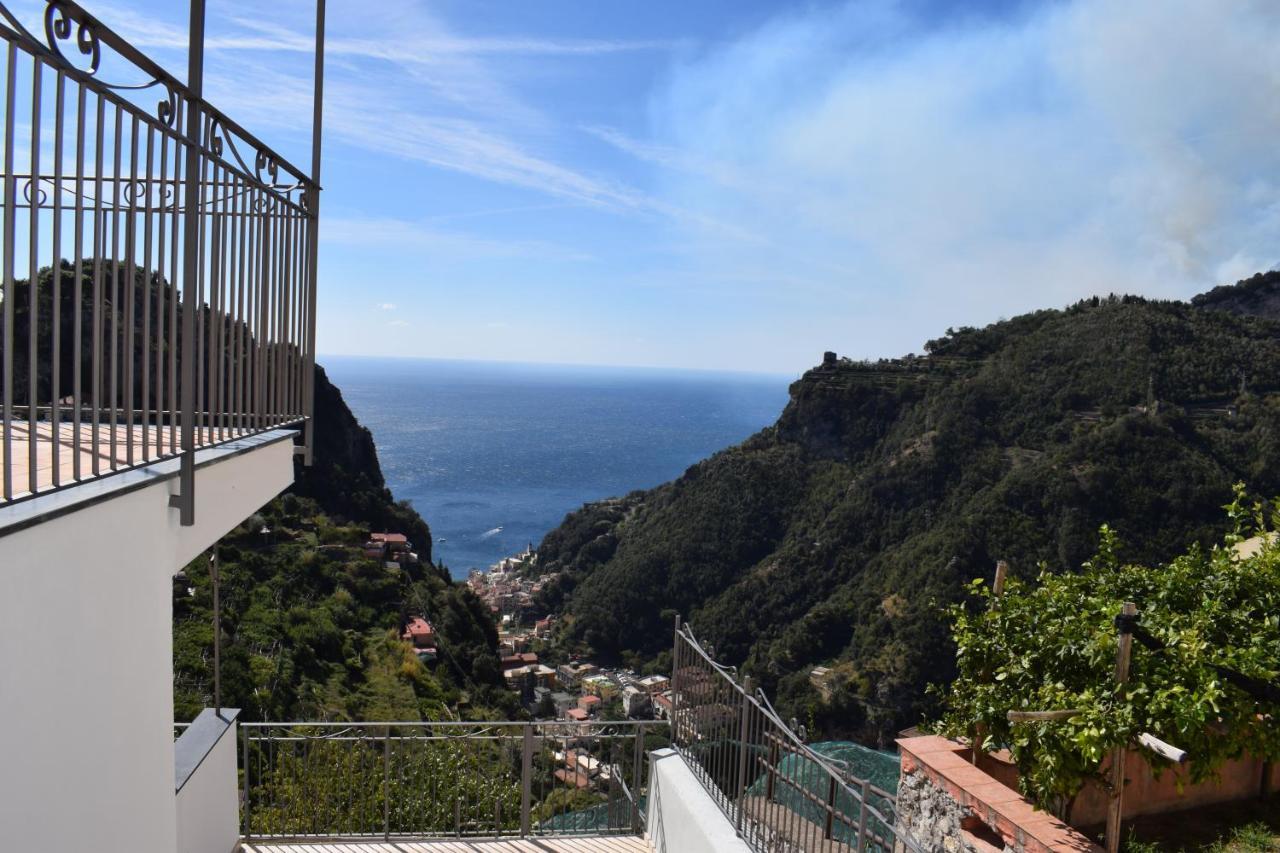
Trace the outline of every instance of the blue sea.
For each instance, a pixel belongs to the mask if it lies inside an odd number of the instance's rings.
[[[358,419],[372,431],[386,480],[396,498],[410,500],[431,526],[435,540],[433,553],[457,578],[534,544],[582,504],[670,481],[695,462],[739,442],[776,420],[787,400],[788,376],[713,372],[330,356],[320,360]]]

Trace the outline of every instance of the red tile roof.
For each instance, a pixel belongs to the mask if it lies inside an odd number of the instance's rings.
[[[585,788],[589,786],[590,780],[587,775],[564,769],[557,769],[554,774],[556,778],[565,784],[581,788]]]
[[[413,617],[409,622],[404,632],[401,636],[402,640],[411,641],[416,647],[434,646],[434,630],[432,624],[420,617]]]

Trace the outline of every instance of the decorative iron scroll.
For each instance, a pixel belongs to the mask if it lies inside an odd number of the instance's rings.
[[[179,120],[184,107],[183,102],[192,100],[183,84],[72,0],[47,0],[43,18],[43,39],[36,36],[0,1],[0,33],[5,25],[30,50],[42,56],[43,60],[96,89],[111,92],[140,92],[161,86],[164,95],[154,103],[153,116],[160,125],[176,133],[182,133]],[[286,201],[305,211],[305,189],[309,183],[308,176],[211,105],[201,99],[198,106],[205,119],[204,149],[220,159],[229,150],[228,166],[237,167],[244,177],[278,194]],[[100,76],[105,49],[147,76],[141,83],[108,82]],[[281,170],[288,176],[282,180]]]
[[[45,9],[44,24],[47,46],[69,65],[73,64],[60,49],[59,42],[70,39],[73,23],[76,29],[76,42],[80,53],[90,58],[89,67],[83,71],[90,75],[95,75],[99,69],[101,54],[99,39],[91,22],[83,19],[75,19],[62,3],[52,0]],[[152,85],[157,81],[153,80]]]

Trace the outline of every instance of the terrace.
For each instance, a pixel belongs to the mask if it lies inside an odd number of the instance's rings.
[[[214,851],[234,847],[261,851],[484,850],[599,851],[651,849],[662,851],[856,851],[923,850],[897,823],[893,793],[853,776],[841,762],[817,753],[803,742],[803,728],[782,723],[762,694],[754,694],[708,655],[686,625],[675,634],[675,707],[672,721],[430,722],[238,722],[234,709],[206,710],[192,724],[179,724],[176,751],[179,849]]]

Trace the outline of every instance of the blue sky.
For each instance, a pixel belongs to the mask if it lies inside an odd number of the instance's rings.
[[[1280,155],[1280,4],[1251,0],[900,1],[627,3],[472,0],[330,0],[319,341],[320,352],[738,369],[793,373],[817,362],[824,348],[865,358],[903,354],[945,330],[1115,290],[1179,298],[1274,265],[1280,227],[1276,185]],[[208,96],[297,162],[308,162],[311,11],[306,1],[209,0]],[[178,74],[185,70],[185,2],[85,2],[90,9]],[[11,3],[28,18],[39,2]]]

